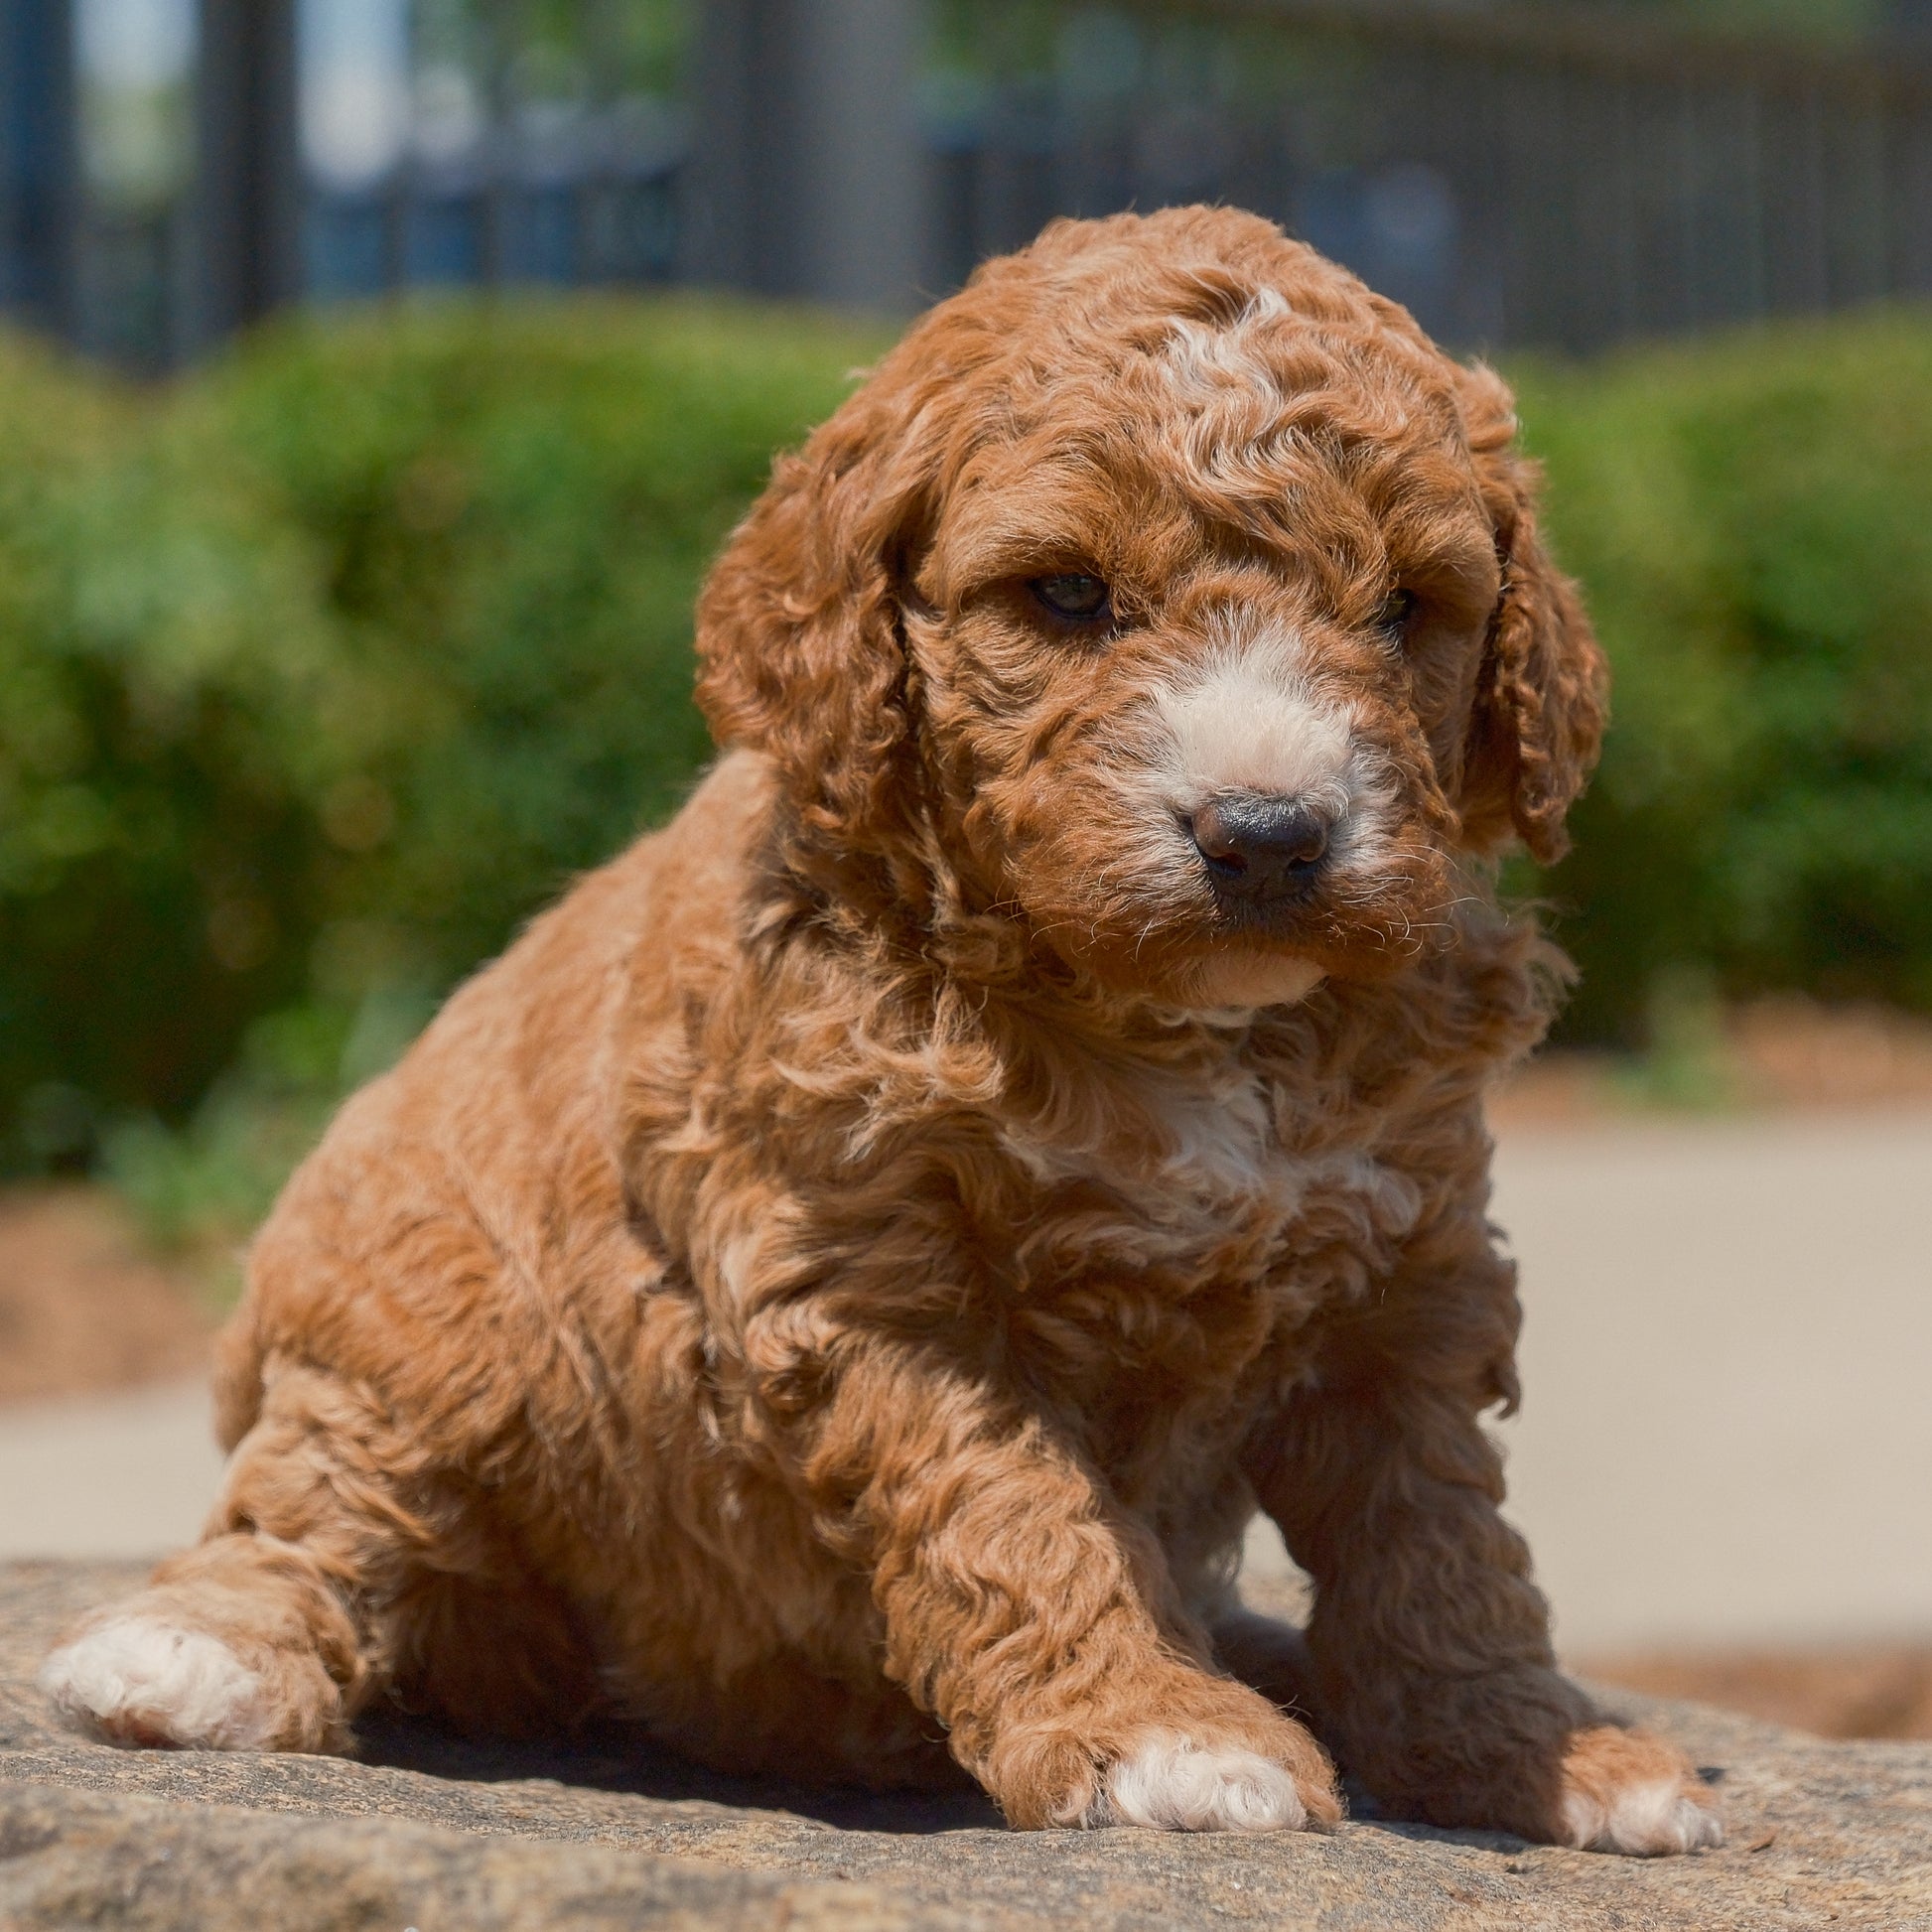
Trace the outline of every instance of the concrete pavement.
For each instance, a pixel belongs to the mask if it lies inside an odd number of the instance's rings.
[[[1524,1273],[1523,1415],[1497,1428],[1509,1455],[1512,1516],[1528,1533],[1570,1654],[1678,1641],[1717,1643],[1925,1635],[1932,1624],[1932,1111],[1512,1130],[1500,1151],[1495,1218],[1508,1230]],[[145,1555],[192,1539],[218,1479],[205,1393],[194,1387],[0,1411],[0,1557]],[[1279,1541],[1263,1531],[1250,1548],[1257,1568],[1282,1569]]]
[[[1496,1219],[1509,1230],[1524,1273],[1523,1414],[1500,1429],[1509,1452],[1513,1514],[1528,1533],[1572,1652],[1655,1639],[1759,1640],[1932,1634],[1932,1113],[1637,1127],[1511,1138],[1499,1160]]]
[[[106,1396],[0,1407],[0,1558],[102,1558],[153,1555],[194,1541],[215,1493],[222,1465],[212,1438],[210,1401],[205,1381],[198,1380]]]
[[[1926,1636],[1932,1624],[1932,1112],[1514,1128],[1499,1149],[1493,1213],[1520,1261],[1526,1323],[1519,1357],[1525,1393],[1521,1415],[1495,1427],[1507,1456],[1511,1517],[1528,1535],[1564,1650],[1573,1656],[1663,1644],[1717,1645]],[[1251,1537],[1249,1564],[1270,1572],[1287,1566],[1277,1538],[1264,1526]]]

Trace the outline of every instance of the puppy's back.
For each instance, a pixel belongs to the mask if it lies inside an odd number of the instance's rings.
[[[627,1232],[612,1141],[610,1044],[627,1008],[657,1009],[670,1022],[680,1001],[704,996],[733,960],[749,851],[768,804],[762,761],[742,753],[722,759],[671,824],[587,877],[455,994],[397,1065],[352,1096],[288,1183],[249,1251],[247,1294],[221,1339],[215,1376],[218,1438],[231,1449],[258,1417],[265,1364],[275,1354],[327,1364],[418,1414],[469,1405],[466,1433],[527,1388],[534,1367],[556,1357],[558,1324],[590,1319],[601,1291],[634,1299],[640,1254]]]

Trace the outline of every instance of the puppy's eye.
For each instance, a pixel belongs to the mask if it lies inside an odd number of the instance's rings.
[[[1392,643],[1400,643],[1404,638],[1417,607],[1417,600],[1413,592],[1403,589],[1396,589],[1390,593],[1377,615],[1376,625]]]
[[[1055,573],[1032,580],[1029,587],[1038,602],[1060,619],[1078,622],[1091,622],[1103,620],[1110,614],[1110,591],[1105,581],[1095,576],[1078,573]]]

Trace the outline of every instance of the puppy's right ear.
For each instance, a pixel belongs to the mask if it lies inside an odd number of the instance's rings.
[[[916,752],[901,614],[901,586],[917,552],[930,496],[932,464],[920,421],[897,386],[876,377],[815,433],[801,452],[778,459],[770,484],[727,543],[701,594],[697,609],[698,702],[719,744],[749,746],[770,757],[800,832],[845,854],[885,852],[905,832],[916,806]]]

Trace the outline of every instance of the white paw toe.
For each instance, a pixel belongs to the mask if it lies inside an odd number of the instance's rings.
[[[1686,1792],[1681,1778],[1669,1777],[1628,1784],[1599,1799],[1574,1789],[1564,1800],[1564,1819],[1569,1842],[1580,1849],[1635,1856],[1675,1855],[1715,1847],[1723,1843],[1724,1829],[1720,1816]]]
[[[1081,1822],[1089,1826],[1124,1824],[1159,1830],[1260,1832],[1301,1829],[1308,1815],[1292,1776],[1276,1762],[1240,1748],[1203,1748],[1182,1735],[1161,1732],[1112,1766]]]
[[[274,1732],[275,1715],[267,1685],[218,1639],[205,1632],[178,1629],[151,1617],[135,1615],[103,1620],[52,1654],[40,1670],[39,1685],[69,1725],[114,1743],[231,1749],[262,1749]]]

